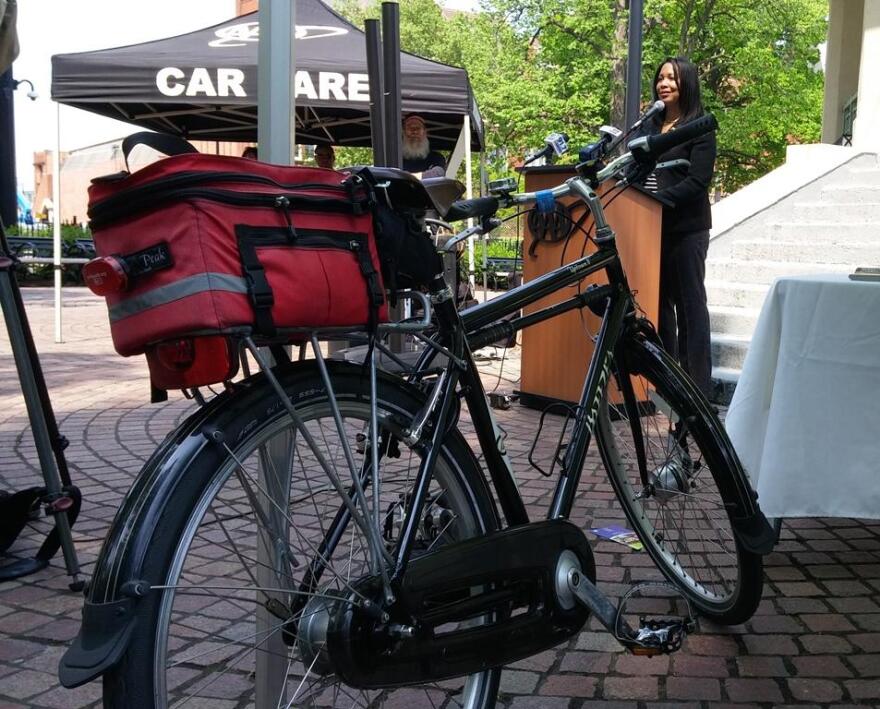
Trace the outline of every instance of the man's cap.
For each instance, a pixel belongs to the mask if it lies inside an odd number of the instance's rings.
[[[420,122],[424,126],[426,125],[424,118],[420,115],[416,113],[410,113],[405,115],[403,119],[403,123],[404,125],[412,120],[416,120]]]

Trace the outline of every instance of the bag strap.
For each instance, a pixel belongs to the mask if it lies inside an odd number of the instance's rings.
[[[235,229],[243,271],[254,312],[255,320],[255,328],[258,333],[270,338],[274,337],[278,333],[272,318],[271,311],[274,302],[274,296],[263,267],[257,255],[255,243],[250,237],[249,228],[245,225],[236,225]]]
[[[127,170],[131,172],[127,161],[131,152],[137,145],[145,145],[167,156],[172,156],[199,152],[193,145],[181,137],[173,135],[148,131],[144,131],[128,135],[122,142],[122,149]]]
[[[375,333],[378,325],[379,308],[385,301],[384,293],[380,283],[379,274],[374,265],[372,259],[366,239],[357,239],[358,246],[355,253],[361,273],[364,277],[368,297],[369,317],[368,328],[371,333]]]

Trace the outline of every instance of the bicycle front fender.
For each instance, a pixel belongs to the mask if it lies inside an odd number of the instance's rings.
[[[776,534],[758,504],[758,497],[742,467],[741,462],[724,428],[707,399],[675,360],[662,347],[652,328],[642,327],[627,335],[630,341],[621,343],[619,351],[627,353],[626,367],[630,373],[636,374],[647,370],[660,371],[665,369],[673,374],[672,381],[674,395],[682,402],[689,402],[696,407],[698,414],[713,425],[707,427],[709,434],[715,438],[715,448],[723,460],[710,462],[720,468],[743,471],[735,479],[726,481],[735,505],[731,519],[731,525],[740,543],[750,552],[763,555],[771,552],[776,542]]]

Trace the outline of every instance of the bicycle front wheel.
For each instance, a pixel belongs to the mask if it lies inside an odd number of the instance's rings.
[[[663,350],[636,336],[626,342],[624,349],[639,410],[630,415],[610,379],[598,417],[597,436],[600,453],[617,496],[631,525],[660,570],[704,615],[722,624],[740,623],[752,616],[762,596],[762,557],[745,549],[733,531],[732,515],[741,494],[749,489],[749,482],[723,428],[706,401],[698,401],[684,380],[685,374]],[[646,479],[642,478],[638,462],[635,431],[640,431],[646,460]]]
[[[231,399],[199,428],[220,442],[204,447],[180,474],[173,501],[142,548],[148,549],[143,569],[153,589],[139,604],[136,628],[125,656],[105,677],[105,707],[347,707],[426,706],[488,709],[495,704],[499,671],[490,670],[464,678],[416,687],[365,690],[349,686],[336,674],[326,648],[328,611],[363,591],[362,580],[376,577],[376,546],[369,541],[362,523],[374,524],[375,494],[368,481],[370,402],[368,384],[359,367],[329,363],[342,429],[318,373],[309,365],[297,365],[281,379],[309,436],[296,426],[265,381]],[[498,528],[494,505],[473,454],[455,429],[446,436],[417,529],[414,557]],[[377,528],[380,545],[391,551],[408,522],[406,510],[423,450],[407,446],[401,434],[423,403],[420,393],[398,380],[379,376],[378,410],[381,475]],[[327,462],[354,497],[348,448],[365,482],[368,513],[356,524],[342,495],[327,476]]]

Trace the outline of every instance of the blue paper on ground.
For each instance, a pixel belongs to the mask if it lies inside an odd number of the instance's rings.
[[[619,526],[614,525],[600,528],[592,528],[591,532],[598,536],[630,547],[635,550],[643,550],[643,545],[634,531]]]

